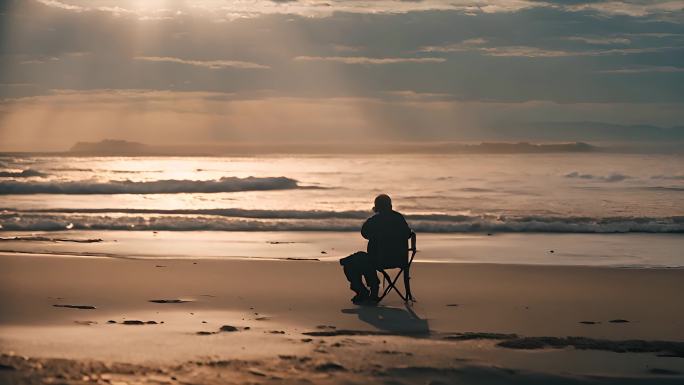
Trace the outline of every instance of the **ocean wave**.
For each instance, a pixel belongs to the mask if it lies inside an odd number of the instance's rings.
[[[247,191],[280,190],[303,188],[296,180],[285,177],[248,177],[244,178],[232,177],[224,177],[217,180],[164,180],[135,182],[130,180],[101,182],[88,181],[50,182],[26,182],[12,181],[0,182],[0,195],[27,194],[157,194],[180,193],[214,193]]]
[[[95,170],[88,168],[63,167],[59,167],[57,168],[51,168],[48,170],[53,171],[66,171],[85,172],[91,172]]]
[[[18,178],[39,177],[44,177],[48,175],[48,174],[30,168],[20,171],[0,171],[0,177],[5,178]]]
[[[668,180],[680,180],[684,181],[684,175],[655,175],[651,177],[651,179]]]
[[[346,211],[304,210],[273,210],[251,209],[227,208],[203,209],[150,209],[106,208],[57,208],[55,209],[39,209],[29,211],[32,213],[53,213],[76,214],[104,214],[108,213],[125,214],[142,214],[175,215],[212,216],[261,219],[364,219],[371,215],[369,211],[352,210]],[[0,208],[0,211],[9,212],[20,212],[11,208]]]
[[[684,192],[684,187],[663,186],[652,186],[650,187],[645,187],[644,189],[648,190],[661,191],[671,191]]]
[[[258,219],[309,219],[313,220],[330,219],[354,219],[363,220],[372,215],[371,211],[357,210],[336,211],[316,210],[277,210],[228,208],[198,209],[150,209],[128,208],[54,208],[52,209],[38,209],[27,211],[25,213],[51,213],[74,214],[138,214],[171,215],[213,216]],[[493,220],[500,217],[493,215],[472,216],[459,214],[427,213],[429,214],[404,214],[407,220],[431,221],[440,222],[465,222],[477,219]],[[11,208],[0,208],[0,211],[7,213],[21,213],[21,211]]]
[[[223,209],[235,211],[230,215],[205,214],[208,210],[128,210],[138,212],[121,215],[120,210],[109,215],[102,211],[95,213],[91,210],[86,210],[91,214],[67,212],[16,212],[6,211],[0,214],[0,230],[11,231],[113,230],[168,231],[358,231],[363,220],[369,213],[358,211],[329,212],[325,211],[257,210]],[[601,218],[581,217],[514,216],[478,215],[414,214],[406,216],[410,226],[417,232],[434,233],[497,233],[520,232],[571,233],[684,233],[684,216],[660,217],[605,217]]]
[[[0,242],[39,242],[60,243],[64,242],[79,243],[96,243],[103,242],[103,240],[99,238],[95,239],[78,239],[59,237],[31,236],[15,236],[13,237],[0,237]]]

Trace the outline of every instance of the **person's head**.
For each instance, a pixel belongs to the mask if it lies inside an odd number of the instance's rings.
[[[384,194],[380,194],[375,198],[374,203],[373,211],[377,213],[387,212],[392,210],[392,204],[391,199],[388,195]]]

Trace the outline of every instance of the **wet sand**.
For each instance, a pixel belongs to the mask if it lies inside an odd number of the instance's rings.
[[[408,308],[392,294],[380,307],[357,307],[348,302],[351,296],[339,266],[334,262],[194,259],[146,260],[16,255],[1,255],[0,264],[0,383],[31,383],[301,383],[574,383],[684,383],[684,309],[679,298],[684,291],[684,269],[626,269],[591,267],[420,263],[414,264],[413,285],[418,302]]]
[[[330,231],[246,231],[126,231],[69,230],[63,231],[30,233],[22,232],[3,232],[0,238],[0,254],[34,254],[38,252],[58,256],[83,256],[131,259],[315,259],[332,262],[366,247],[366,241],[355,233]],[[477,263],[625,267],[641,268],[652,267],[684,267],[680,253],[684,246],[684,238],[679,234],[628,233],[624,234],[544,233],[421,233],[418,237],[419,252],[416,259],[421,262],[456,263]]]

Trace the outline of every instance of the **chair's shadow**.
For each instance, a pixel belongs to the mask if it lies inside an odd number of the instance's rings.
[[[426,337],[430,335],[430,331],[428,321],[419,317],[411,308],[407,306],[403,308],[379,306],[359,306],[361,307],[350,309],[342,309],[341,312],[345,314],[356,314],[360,320],[369,324],[381,331],[416,337]]]

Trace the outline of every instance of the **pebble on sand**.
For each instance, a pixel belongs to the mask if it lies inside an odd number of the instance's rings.
[[[153,324],[157,324],[157,322],[155,321],[150,321],[132,320],[126,320],[122,322],[122,324],[127,325],[138,325]]]
[[[147,302],[163,304],[174,303],[183,303],[190,302],[189,300],[175,299],[152,299],[154,300],[150,300]]]
[[[341,371],[346,371],[345,367],[337,363],[333,362],[326,362],[328,363],[323,363],[316,366],[315,365],[315,370],[320,372]]]
[[[96,321],[92,321],[88,320],[84,321],[77,320],[73,322],[80,325],[84,325],[89,326],[97,323]]]
[[[81,305],[61,304],[53,304],[53,308],[54,307],[71,308],[74,309],[89,310],[96,309],[96,307],[95,306],[87,305]]]

